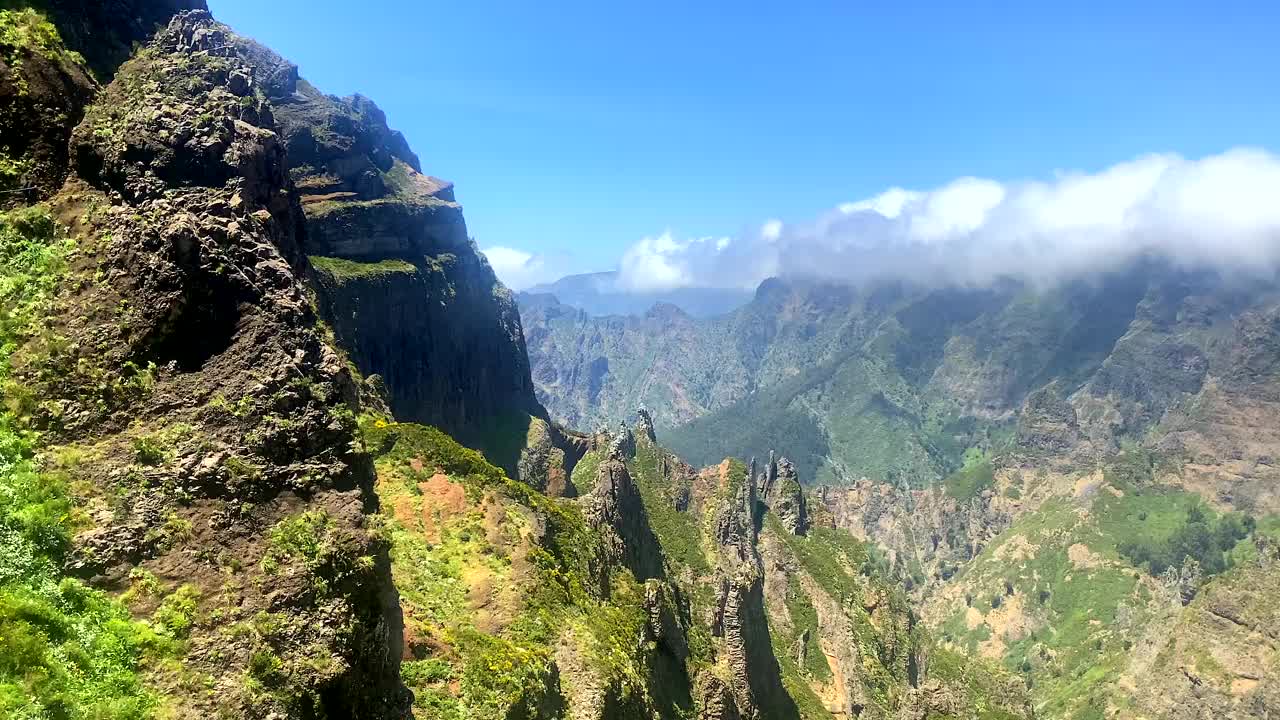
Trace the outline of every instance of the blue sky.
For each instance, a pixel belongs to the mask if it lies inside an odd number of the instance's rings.
[[[553,275],[615,267],[624,251],[645,237],[736,236],[771,219],[802,224],[845,202],[869,198],[889,188],[931,189],[963,177],[1050,180],[1061,170],[1094,173],[1152,151],[1199,158],[1240,146],[1280,148],[1280,56],[1275,35],[1280,13],[1274,3],[1086,2],[1043,3],[673,2],[658,0],[643,3],[351,0],[208,0],[216,17],[293,59],[312,83],[333,94],[361,93],[375,99],[420,155],[426,172],[455,181],[471,231],[482,247],[514,247],[542,257],[539,273]]]

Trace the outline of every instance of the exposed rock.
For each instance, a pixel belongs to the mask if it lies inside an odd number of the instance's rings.
[[[635,457],[636,451],[636,440],[632,431],[625,422],[620,424],[618,431],[612,437],[607,452],[607,456],[622,459],[629,459]]]
[[[481,446],[490,438],[492,425],[527,416],[546,418],[533,393],[519,316],[511,293],[501,284],[469,236],[450,184],[421,174],[419,162],[400,133],[389,128],[382,110],[365,97],[339,98],[322,94],[298,76],[296,67],[260,44],[244,42],[239,45],[265,95],[271,100],[288,155],[290,174],[300,193],[306,225],[304,254],[312,258],[320,308],[341,346],[364,375],[381,375],[389,392],[391,409],[400,420],[437,426],[465,443]],[[235,92],[244,74],[236,70],[228,75],[227,98],[239,102]],[[516,474],[516,456],[498,460]]]
[[[304,290],[299,242],[301,213],[288,181],[283,150],[266,102],[241,103],[228,87],[230,75],[248,67],[230,32],[201,11],[181,15],[116,75],[72,135],[75,176],[52,202],[81,247],[78,283],[70,283],[55,303],[56,347],[35,343],[20,352],[13,369],[45,399],[30,419],[59,441],[96,448],[77,473],[94,496],[116,499],[88,509],[100,519],[76,537],[70,568],[97,585],[118,589],[135,567],[197,591],[201,618],[220,616],[222,621],[194,623],[183,668],[211,682],[210,692],[184,693],[170,709],[178,716],[284,717],[320,713],[330,717],[408,717],[410,699],[399,679],[401,624],[385,545],[368,531],[368,515],[375,507],[372,466],[359,449],[354,419],[358,390],[349,372],[321,332]],[[326,550],[306,560],[271,544],[271,529],[301,523]],[[278,693],[253,694],[244,681],[253,653],[268,653],[279,662]],[[278,627],[258,644],[226,640],[225,629],[270,611]],[[151,465],[134,463],[139,438],[171,438],[167,456]],[[234,582],[218,558],[235,558]]]
[[[660,545],[650,526],[648,516],[640,495],[624,463],[616,457],[609,457],[598,466],[595,488],[582,499],[583,512],[588,524],[601,532],[606,554],[605,567],[620,566],[631,570],[637,579],[642,581],[663,576],[663,558]]]
[[[1189,604],[1194,598],[1203,580],[1203,573],[1199,562],[1191,557],[1186,557],[1180,567],[1168,567],[1160,577],[1161,583],[1177,602],[1184,606]]]
[[[1058,383],[1052,383],[1028,395],[1018,419],[1017,429],[1019,445],[1028,449],[1045,453],[1060,453],[1068,451],[1079,443],[1082,437],[1074,408],[1062,394]]]
[[[0,209],[20,201],[24,202],[46,198],[60,187],[69,169],[68,143],[72,130],[82,119],[85,109],[99,88],[80,57],[68,51],[58,37],[43,38],[37,31],[24,32],[0,36]],[[43,24],[43,16],[29,11],[13,11],[11,23],[24,25]],[[32,44],[25,46],[7,44],[7,40],[20,41],[24,39]]]
[[[780,668],[772,650],[763,597],[764,569],[757,548],[757,493],[753,468],[743,477],[734,477],[731,467],[725,472],[732,494],[716,516],[713,537],[719,548],[720,563],[717,595],[712,621],[712,635],[723,639],[724,659],[728,669],[729,684],[742,717],[754,719],[798,717],[798,711],[782,684]]]
[[[552,497],[576,497],[581,489],[574,486],[571,478],[574,468],[583,455],[594,447],[595,438],[567,430],[542,418],[530,416],[525,446],[522,450],[517,464],[515,477]],[[495,461],[501,462],[501,458],[494,457]]]
[[[731,690],[726,683],[710,671],[699,674],[695,692],[698,708],[698,720],[741,720],[742,716],[739,712]]]
[[[961,501],[947,494],[943,488],[924,490],[905,490],[865,479],[846,487],[820,487],[815,490],[816,513],[821,512],[823,523],[847,530],[856,537],[871,540],[887,550],[892,564],[914,557],[926,571],[928,585],[934,585],[947,579],[1012,523],[1013,517],[998,497],[988,491],[967,501]]]
[[[118,67],[128,59],[138,44],[145,44],[158,31],[164,28],[175,14],[187,10],[208,10],[205,0],[47,0],[31,4],[45,7],[69,47],[83,55],[99,79],[105,82],[110,80]]]
[[[747,478],[729,478],[730,501],[721,508],[715,520],[714,531],[714,539],[723,552],[727,552],[732,564],[725,569],[732,574],[738,565],[759,565],[760,560],[755,550],[757,536],[756,517],[757,494],[756,485],[751,479],[753,472],[749,470]]]
[[[670,586],[656,579],[646,581],[644,606],[649,620],[646,629],[648,638],[656,642],[679,662],[684,662],[688,656],[688,647],[686,623],[681,620],[681,610]]]
[[[636,415],[635,432],[637,437],[637,441],[651,445],[656,444],[656,436],[652,418],[648,411],[642,406],[637,410]]]
[[[788,531],[796,535],[805,535],[809,527],[809,522],[805,494],[794,467],[785,457],[775,459],[774,455],[771,451],[763,472],[756,479],[760,500],[776,515]]]
[[[1274,564],[1253,563],[1232,570],[1207,585],[1185,608],[1178,607],[1172,624],[1153,629],[1154,646],[1150,652],[1135,656],[1124,684],[1138,716],[1188,720],[1209,717],[1235,720],[1280,717],[1280,681],[1275,674],[1276,661],[1280,661],[1280,612],[1274,599],[1280,590],[1280,574]]]

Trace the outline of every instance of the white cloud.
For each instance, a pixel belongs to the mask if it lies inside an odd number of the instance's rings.
[[[521,290],[540,283],[553,281],[562,275],[557,268],[550,267],[543,257],[519,249],[501,246],[495,246],[482,250],[498,278],[506,285],[514,290]]]
[[[1005,183],[979,178],[962,178],[930,191],[893,188],[868,199],[845,203],[807,223],[787,224],[771,219],[739,238],[676,239],[670,232],[638,242],[624,253],[620,267],[626,289],[652,289],[688,286],[749,287],[772,275],[800,275],[855,282],[882,275],[925,281],[980,285],[1005,275],[1043,284],[1120,265],[1146,253],[1159,253],[1183,265],[1247,271],[1275,271],[1280,265],[1280,158],[1263,150],[1239,149],[1193,161],[1171,154],[1143,156],[1096,173],[1060,172],[1052,180]]]
[[[620,262],[618,281],[619,288],[629,291],[653,291],[707,284],[707,278],[698,276],[698,272],[716,264],[718,260],[729,256],[734,245],[729,237],[706,237],[677,241],[669,230],[657,236],[645,238],[628,248]]]

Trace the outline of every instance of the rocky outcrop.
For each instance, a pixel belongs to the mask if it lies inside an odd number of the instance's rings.
[[[718,586],[712,621],[712,635],[723,640],[723,653],[730,687],[739,712],[744,719],[775,719],[798,718],[798,710],[783,685],[778,661],[773,653],[764,603],[764,569],[757,548],[757,492],[752,469],[745,478],[728,478],[730,497],[715,518],[713,536],[718,548],[720,560]]]
[[[653,420],[648,410],[642,406],[637,410],[636,415],[635,432],[638,442],[644,443],[648,445],[656,445],[656,435]]]
[[[892,565],[918,563],[926,574],[925,585],[934,585],[948,579],[1014,521],[1008,503],[989,489],[966,501],[950,496],[942,487],[923,490],[905,490],[865,479],[846,487],[821,486],[814,491],[815,512],[827,526],[846,530],[856,537],[874,542],[887,551]],[[918,578],[913,581],[913,590],[918,584]]]
[[[1280,612],[1273,599],[1280,590],[1280,568],[1272,560],[1247,564],[1208,584],[1200,595],[1185,608],[1179,608],[1172,624],[1154,628],[1144,643],[1153,643],[1148,652],[1136,653],[1122,686],[1127,689],[1137,717],[1182,720],[1205,717],[1235,719],[1275,717],[1280,714],[1280,682],[1273,671],[1280,658]]]
[[[698,708],[698,720],[739,720],[743,717],[739,711],[730,688],[722,679],[712,673],[707,672],[699,675],[699,681],[695,689]]]
[[[607,455],[627,459],[634,458],[637,451],[637,445],[635,436],[631,429],[623,422],[612,436],[608,446]]]
[[[1052,383],[1028,395],[1017,420],[1017,429],[1019,446],[1029,451],[1051,455],[1069,452],[1081,442],[1082,436],[1074,408],[1063,394],[1057,383]]]
[[[687,633],[688,620],[684,617],[686,613],[681,606],[680,598],[676,595],[671,586],[656,579],[646,581],[644,606],[648,620],[646,627],[646,637],[656,643],[678,662],[683,663],[688,658],[689,652]]]
[[[419,162],[400,133],[389,128],[384,113],[365,97],[339,98],[323,94],[298,76],[296,67],[261,45],[245,44],[244,51],[272,104],[288,154],[290,173],[300,195],[306,226],[303,254],[310,256],[320,309],[340,345],[363,374],[383,377],[393,412],[401,420],[437,426],[466,443],[483,447],[492,440],[492,425],[519,421],[521,416],[546,417],[534,397],[519,316],[512,297],[470,239],[451,184],[422,174]],[[515,473],[515,457],[502,460]]]
[[[208,10],[205,0],[41,0],[28,3],[47,12],[69,47],[83,55],[88,65],[102,82],[108,82],[118,67],[130,58],[138,44],[144,44],[158,31],[164,28],[175,14],[188,10]]]
[[[539,417],[530,416],[528,429],[525,434],[525,446],[521,449],[514,476],[534,488],[554,497],[576,497],[580,491],[572,482],[572,473],[579,460],[589,451],[596,448],[599,442],[597,438],[568,430]],[[495,462],[504,465],[504,458],[496,457],[496,453],[491,453]]]
[[[639,492],[622,459],[614,454],[599,464],[595,486],[591,493],[582,499],[583,513],[587,523],[601,533],[605,555],[602,576],[607,580],[609,568],[620,566],[630,570],[639,581],[662,577],[664,573],[661,547],[650,526],[648,516]]]
[[[61,186],[69,166],[68,143],[72,130],[81,121],[85,108],[100,88],[82,58],[68,49],[43,16],[31,10],[0,10],[0,102],[0,208],[46,198]]]
[[[410,698],[399,681],[400,620],[386,546],[369,529],[368,515],[377,507],[371,463],[360,451],[354,417],[357,388],[347,367],[327,341],[307,300],[300,232],[302,213],[288,180],[285,153],[270,110],[234,34],[201,11],[181,15],[119,71],[71,136],[73,175],[52,205],[78,241],[80,256],[55,304],[50,333],[15,355],[14,371],[40,400],[24,409],[24,419],[57,441],[86,449],[86,460],[78,470],[89,522],[72,545],[70,568],[97,586],[120,591],[141,572],[166,588],[185,586],[196,604],[181,666],[210,691],[181,693],[170,708],[177,716],[296,717],[407,717]],[[273,618],[270,628],[229,641],[224,631],[261,615]],[[256,692],[245,677],[268,672],[271,693]],[[286,539],[300,535],[316,544],[300,546]]]
[[[763,471],[755,481],[761,502],[775,514],[790,533],[797,535],[805,535],[809,527],[809,520],[804,491],[794,467],[785,457],[775,458],[772,451]]]

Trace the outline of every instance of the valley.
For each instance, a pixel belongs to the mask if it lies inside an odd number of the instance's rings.
[[[453,183],[436,177],[373,99],[325,94],[292,61],[218,20],[202,0],[0,0],[0,704],[0,717],[21,720],[253,719],[258,720],[1057,720],[1271,718],[1280,713],[1280,474],[1280,284],[1272,272],[1234,274],[1193,268],[1153,253],[1095,275],[1042,285],[1003,276],[983,285],[823,278],[784,272],[748,292],[718,286],[628,289],[618,272],[578,275],[513,293],[471,234]]]

